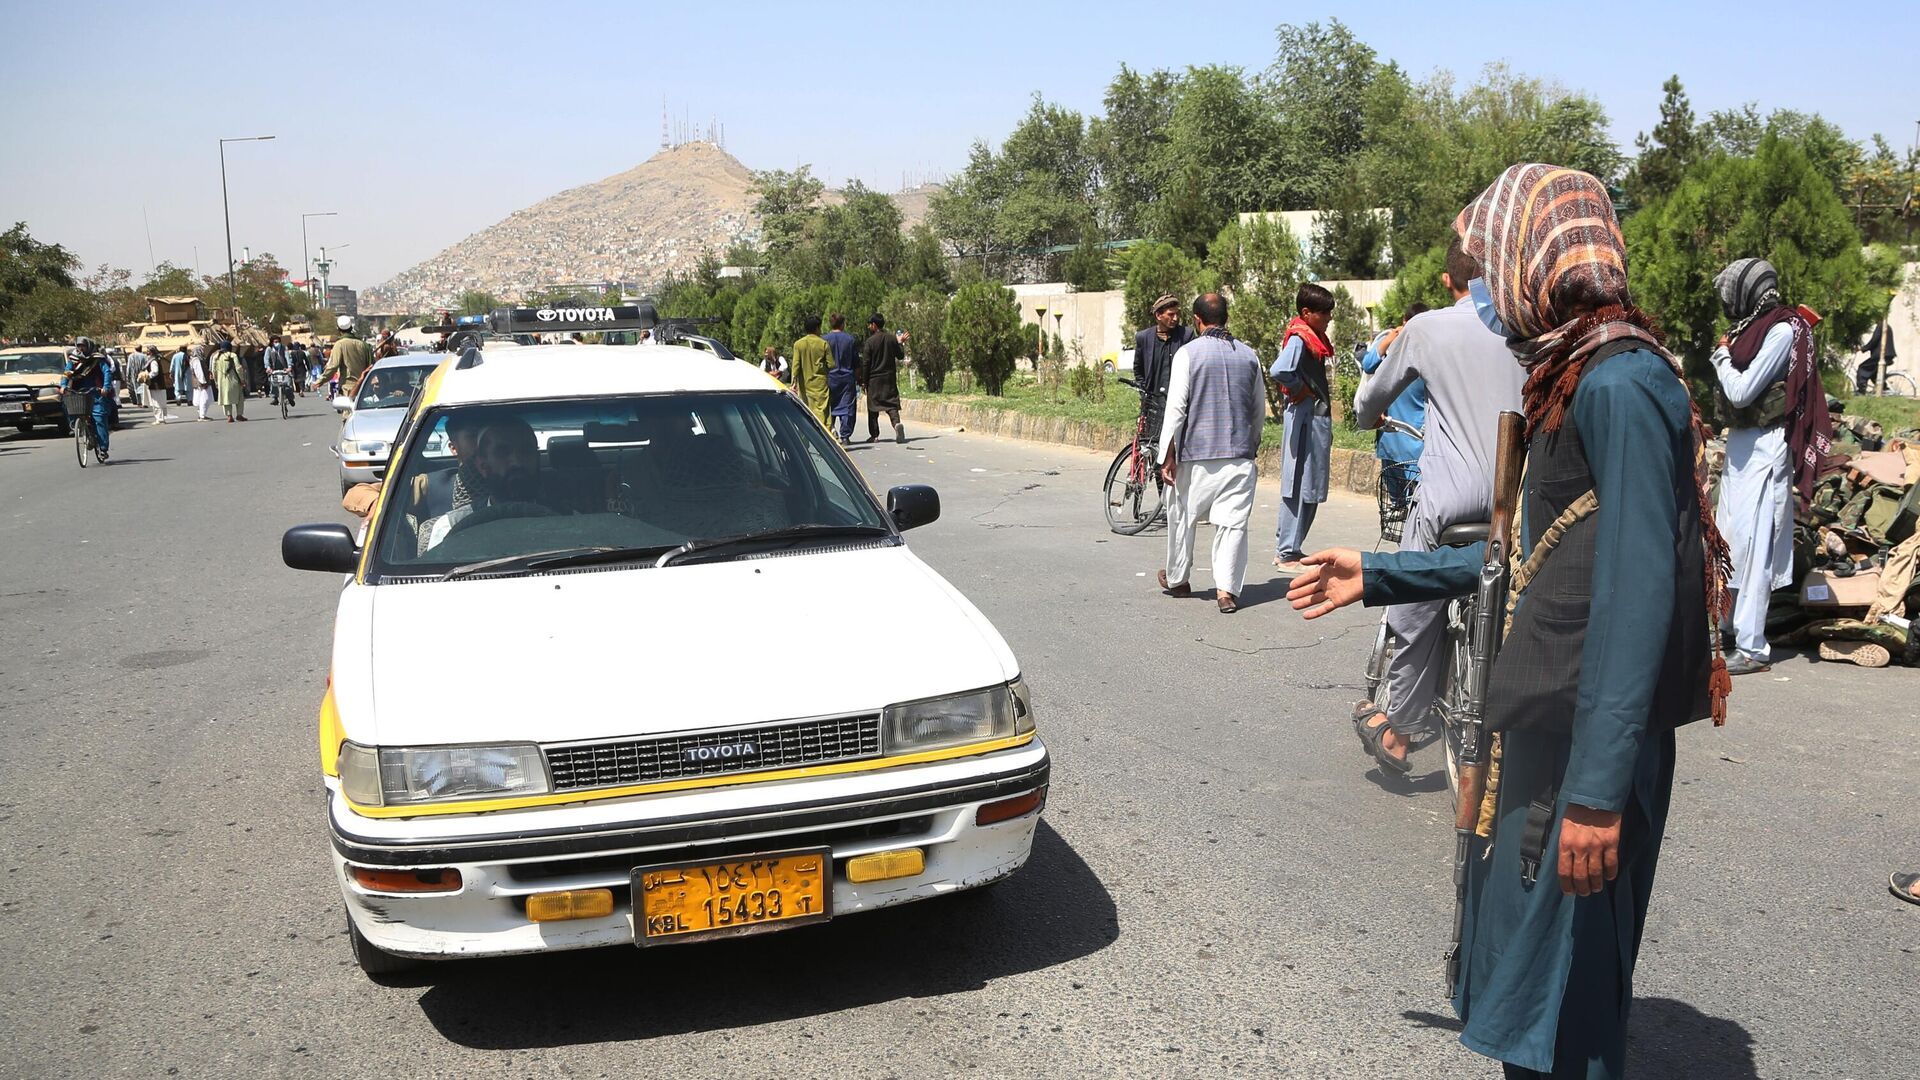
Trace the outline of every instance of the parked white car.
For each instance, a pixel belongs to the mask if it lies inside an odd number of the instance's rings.
[[[778,930],[982,886],[1014,873],[1028,859],[1051,768],[1016,660],[986,617],[904,545],[902,531],[936,520],[938,494],[913,484],[876,498],[835,441],[797,400],[755,370],[684,346],[624,347],[569,344],[469,354],[428,378],[412,406],[362,550],[344,525],[297,526],[282,542],[288,566],[345,574],[319,731],[329,833],[357,961],[375,975],[417,960],[629,944],[651,946]],[[841,665],[823,660],[831,624],[822,605],[846,582],[887,598],[903,625],[860,637],[858,656]]]

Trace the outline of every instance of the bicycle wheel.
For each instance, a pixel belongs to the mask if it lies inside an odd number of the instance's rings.
[[[284,419],[288,418],[290,407],[290,396],[287,392],[283,391],[279,394],[279,407],[280,417]]]
[[[1449,602],[1447,638],[1441,681],[1437,699],[1445,704],[1442,727],[1445,764],[1450,792],[1458,793],[1460,740],[1458,727],[1451,719],[1464,711],[1464,697],[1469,679],[1468,628],[1472,616],[1470,602],[1457,599]]]
[[[1103,488],[1106,518],[1112,532],[1122,535],[1135,535],[1147,528],[1158,516],[1161,498],[1157,489],[1149,493],[1148,485],[1133,481],[1133,467],[1137,448],[1130,443],[1119,451],[1109,468]]]
[[[89,443],[87,422],[83,420],[74,420],[70,422],[73,429],[75,443],[76,455],[79,465],[83,470],[88,466]]]
[[[1887,395],[1898,396],[1912,398],[1920,395],[1916,390],[1915,381],[1907,375],[1890,373],[1885,377],[1884,386]]]
[[[1384,709],[1385,705],[1379,698],[1379,688],[1384,682],[1385,674],[1393,652],[1393,639],[1383,614],[1366,666],[1364,675],[1365,689],[1365,699]]]

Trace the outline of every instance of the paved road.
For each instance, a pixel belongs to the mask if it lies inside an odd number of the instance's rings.
[[[1258,572],[1239,615],[1162,597],[1150,586],[1163,538],[1110,536],[1099,522],[1101,456],[940,431],[855,452],[876,488],[911,480],[939,485],[946,515],[911,543],[996,621],[1023,662],[1056,763],[1053,793],[1031,866],[999,889],[763,938],[652,954],[629,950],[440,965],[395,988],[370,984],[350,962],[326,852],[313,738],[331,626],[333,582],[281,567],[276,543],[287,524],[338,517],[328,415],[309,402],[296,419],[130,430],[115,437],[116,465],[79,473],[64,440],[0,438],[0,692],[0,1076],[513,1075],[1168,1076],[1172,1075],[1489,1076],[1456,1042],[1437,967],[1450,906],[1448,802],[1434,750],[1420,753],[1411,783],[1386,781],[1362,758],[1344,717],[1373,621],[1362,611],[1304,625]],[[1920,912],[1885,895],[1885,872],[1920,860],[1920,813],[1914,798],[1920,671],[1867,672],[1791,659],[1739,689],[1728,728],[1684,732],[1673,815],[1637,990],[1632,1065],[1641,1077],[1870,1076],[1920,1056],[1909,1004],[1920,977]],[[821,642],[913,632],[913,617],[851,583],[822,588]],[[1324,511],[1318,539],[1366,541],[1372,508],[1352,499]]]

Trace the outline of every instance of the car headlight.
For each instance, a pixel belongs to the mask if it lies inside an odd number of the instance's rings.
[[[350,801],[363,806],[389,806],[483,797],[542,794],[551,789],[540,748],[532,744],[398,748],[366,747],[347,741],[342,742],[336,767],[343,792]]]
[[[34,397],[39,400],[50,400],[59,397],[59,389],[57,386],[37,388],[34,392]]]
[[[370,441],[342,440],[341,451],[343,455],[374,457],[384,456],[387,451],[387,444],[382,441]]]
[[[1031,708],[1023,681],[1016,679],[1012,683],[967,693],[892,706],[884,711],[885,746],[888,753],[928,750],[1013,736],[1034,730]]]

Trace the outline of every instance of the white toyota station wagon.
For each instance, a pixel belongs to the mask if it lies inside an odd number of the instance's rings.
[[[425,960],[633,943],[652,946],[785,929],[988,884],[1024,865],[1046,794],[1050,765],[1015,658],[983,614],[904,545],[902,532],[938,518],[938,494],[915,484],[875,497],[840,447],[798,400],[751,366],[680,346],[536,346],[449,358],[417,392],[362,545],[345,525],[299,525],[282,540],[288,566],[350,575],[339,598],[329,685],[319,713],[319,745],[333,853],[357,962],[375,976]],[[836,625],[833,601],[851,591],[886,597],[894,617],[863,632]]]

